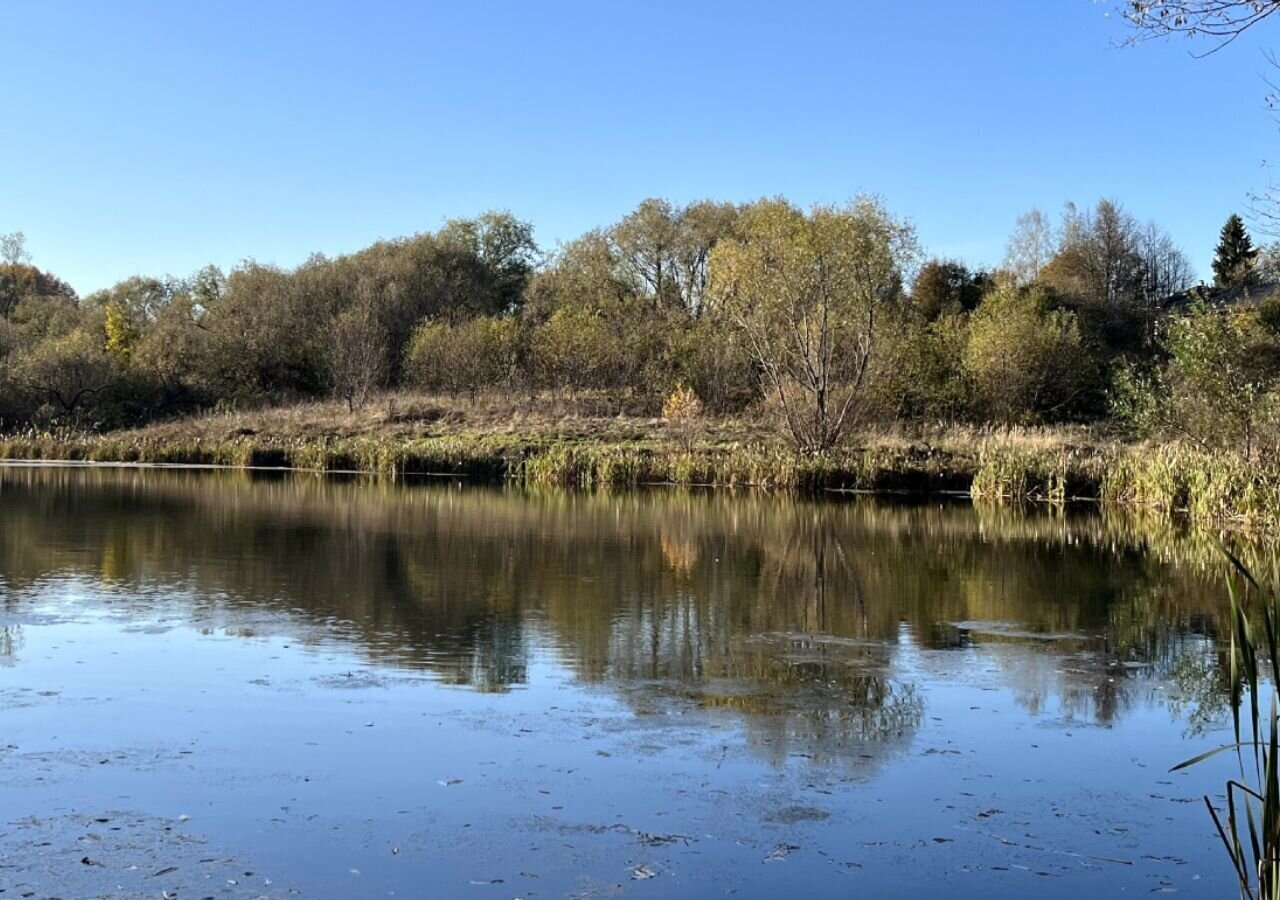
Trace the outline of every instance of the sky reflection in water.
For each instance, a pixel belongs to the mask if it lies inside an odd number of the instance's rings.
[[[957,504],[904,505],[658,491],[624,494],[529,493],[444,483],[408,486],[196,472],[0,468],[0,728],[0,883],[45,895],[178,891],[180,896],[636,896],[917,895],[944,882],[953,897],[1075,896],[1086,890],[1223,894],[1232,884],[1200,798],[1229,773],[1225,760],[1171,776],[1169,765],[1225,740],[1222,565],[1212,542],[1163,527],[1089,515],[984,511]]]

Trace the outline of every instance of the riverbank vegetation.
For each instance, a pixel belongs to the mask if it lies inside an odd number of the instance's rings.
[[[968,493],[986,503],[1091,501],[1190,517],[1208,523],[1253,529],[1280,525],[1280,473],[1271,463],[1181,443],[1124,443],[1086,426],[992,428],[963,426],[861,429],[839,447],[819,454],[798,454],[757,422],[745,419],[722,419],[677,426],[661,418],[591,414],[592,398],[542,403],[555,414],[512,416],[501,398],[488,396],[475,403],[397,393],[352,414],[337,401],[235,413],[211,413],[134,430],[93,435],[32,430],[0,439],[0,460],[198,465],[297,469],[398,478],[422,475],[451,475],[532,485],[615,487],[664,484],[783,489]]]
[[[248,261],[225,273],[211,266],[186,279],[137,276],[81,299],[60,279],[31,265],[20,236],[6,238],[0,284],[0,454],[7,459],[64,459],[278,466],[385,473],[442,472],[571,484],[697,483],[819,488],[960,490],[979,497],[1116,500],[1252,524],[1271,520],[1280,492],[1280,293],[1275,252],[1255,248],[1238,216],[1223,226],[1211,285],[1194,286],[1187,259],[1157,224],[1141,223],[1110,199],[1084,211],[1069,206],[1057,222],[1035,210],[1018,219],[1001,269],[976,272],[960,261],[924,258],[910,224],[872,196],[804,210],[780,198],[745,204],[645,202],[621,221],[543,253],[529,223],[498,211],[332,259],[316,255],[294,270]]]

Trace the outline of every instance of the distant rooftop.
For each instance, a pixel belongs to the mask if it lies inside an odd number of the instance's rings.
[[[1252,308],[1272,299],[1280,300],[1280,284],[1264,284],[1229,288],[1217,288],[1207,285],[1200,285],[1169,296],[1161,302],[1161,308],[1170,311],[1178,311],[1186,309],[1198,300],[1211,306]]]

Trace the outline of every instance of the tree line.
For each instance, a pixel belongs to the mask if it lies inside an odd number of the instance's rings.
[[[357,410],[382,391],[408,389],[472,398],[501,391],[514,404],[536,404],[550,395],[593,398],[601,412],[655,416],[674,406],[703,415],[768,417],[800,450],[816,452],[835,446],[858,424],[873,422],[1051,423],[1113,421],[1137,433],[1167,433],[1213,443],[1212,409],[1198,419],[1188,408],[1210,394],[1241,412],[1230,436],[1261,448],[1280,374],[1280,316],[1266,300],[1266,286],[1280,280],[1280,253],[1254,247],[1242,220],[1233,216],[1222,229],[1211,286],[1195,286],[1189,260],[1158,224],[1140,221],[1111,199],[1084,209],[1069,205],[1056,220],[1035,209],[1018,218],[1000,268],[982,272],[958,260],[924,257],[913,227],[874,196],[803,209],[780,197],[746,203],[645,201],[619,221],[544,252],[531,224],[503,211],[448,222],[437,231],[378,243],[349,256],[313,256],[292,270],[248,260],[226,272],[210,265],[186,278],[136,276],[83,298],[57,276],[33,266],[20,233],[0,238],[0,430],[58,426],[98,430],[135,426],[207,409],[234,408],[329,397]]]

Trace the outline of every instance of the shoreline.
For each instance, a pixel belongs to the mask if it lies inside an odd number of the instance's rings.
[[[966,496],[978,503],[1083,502],[1138,508],[1230,528],[1267,529],[1280,526],[1280,469],[1224,453],[1211,453],[1174,445],[1084,445],[997,435],[951,442],[872,443],[805,458],[774,442],[684,446],[651,441],[621,441],[473,434],[424,437],[281,437],[260,434],[217,440],[129,433],[71,436],[53,434],[0,437],[0,463],[23,465],[57,464],[245,470],[399,478],[463,477],[483,482],[583,488],[657,486],[763,489],[788,492]]]

